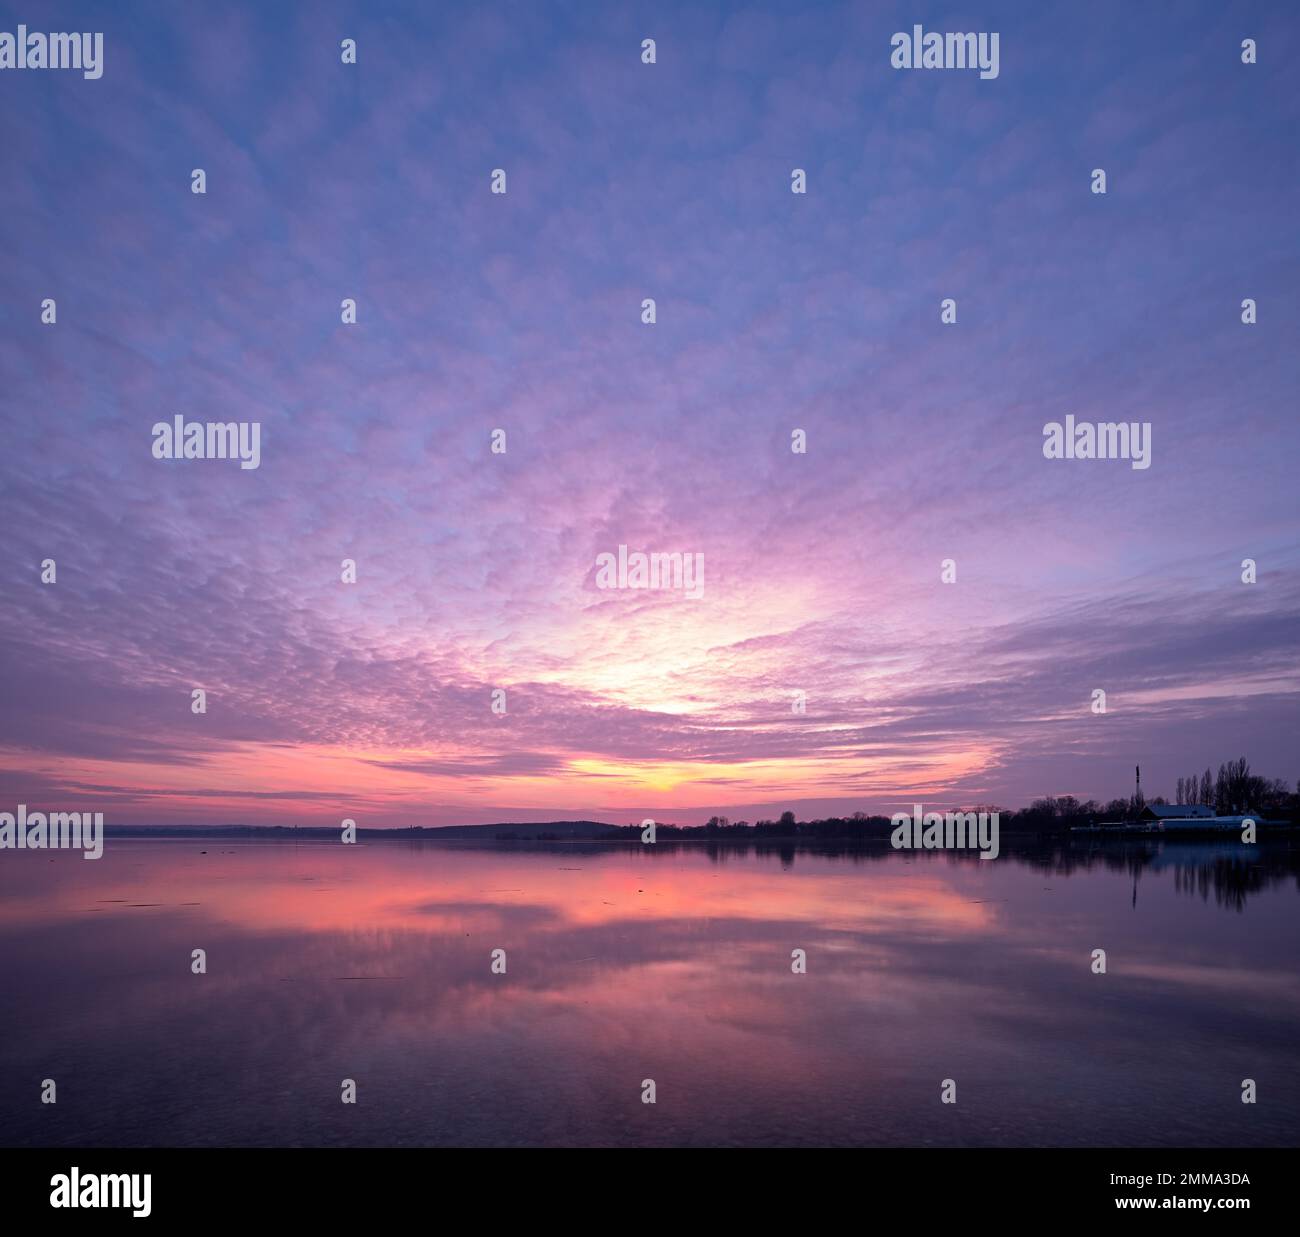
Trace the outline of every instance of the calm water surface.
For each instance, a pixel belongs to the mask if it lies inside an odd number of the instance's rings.
[[[1300,862],[1291,848],[1154,844],[1007,853],[994,862],[878,850],[840,854],[791,847],[524,845],[281,843],[192,839],[111,840],[97,863],[69,853],[4,852],[0,869],[0,1145],[1295,1145],[1300,1139]],[[357,1080],[358,1104],[340,1103],[341,1079]],[[1241,1079],[1256,1079],[1259,1103],[1240,1103]],[[957,1080],[958,1104],[940,1104],[942,1079]],[[39,1103],[43,1078],[57,1080],[57,1105]],[[507,950],[507,975],[490,973],[491,950]],[[207,950],[208,974],[191,974],[192,949]],[[807,975],[791,974],[791,950],[807,951]],[[1108,974],[1091,973],[1093,949],[1107,950]],[[657,1104],[641,1103],[642,1079],[656,1080]]]

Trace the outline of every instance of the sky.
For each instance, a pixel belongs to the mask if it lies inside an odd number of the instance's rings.
[[[419,825],[584,818],[621,822],[827,814],[1129,794],[1137,763],[1148,795],[1241,754],[1265,777],[1298,778],[1300,554],[1297,549],[1300,11],[1284,3],[641,3],[13,5],[0,0],[0,30],[103,31],[103,72],[0,70],[0,806],[103,811],[109,824]],[[892,69],[891,35],[924,30],[999,32],[1000,72]],[[173,419],[260,424],[261,462],[154,459],[152,426]],[[1149,423],[1151,461],[1045,459],[1044,425],[1065,419]],[[600,588],[598,555],[628,550],[704,555],[703,591]],[[1241,64],[1241,39],[1256,39],[1258,64]]]

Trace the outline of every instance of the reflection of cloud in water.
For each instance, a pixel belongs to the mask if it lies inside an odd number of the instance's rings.
[[[1276,880],[1286,867],[1264,857],[1244,914],[1224,915],[1214,900],[1188,899],[1146,850],[1082,856],[1045,850],[1011,861],[901,860],[891,853],[850,861],[799,848],[788,867],[761,854],[733,852],[721,867],[702,849],[584,848],[580,871],[562,871],[548,849],[241,845],[200,857],[197,845],[120,842],[101,864],[28,862],[0,867],[0,936],[7,1001],[0,1028],[0,1135],[14,1143],[720,1143],[1262,1143],[1295,1141],[1300,1081],[1291,1045],[1300,1026],[1294,893]],[[59,1077],[58,1112],[42,1114],[21,1101],[29,1077]],[[1266,1079],[1268,1102],[1244,1113],[1227,1076]],[[934,1088],[947,1075],[961,1080],[961,1122],[942,1112]],[[362,1103],[345,1111],[336,1092],[340,1078],[357,1077]],[[661,1102],[648,1114],[637,1098],[642,1077],[658,1080]],[[189,974],[189,951],[207,949],[209,975]],[[1090,974],[1090,951],[1107,948],[1109,974]],[[793,948],[807,950],[808,974],[791,974]],[[507,950],[508,974],[490,973],[494,948]],[[1136,908],[1129,895],[1135,872],[1144,879]]]

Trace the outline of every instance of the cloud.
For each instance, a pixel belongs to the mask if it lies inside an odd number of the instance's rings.
[[[655,804],[682,811],[726,792],[871,806],[920,784],[955,796],[992,788],[1013,802],[1054,790],[1117,794],[1140,752],[1180,772],[1244,751],[1271,773],[1286,773],[1280,736],[1296,716],[1294,486],[1296,354],[1279,336],[1294,272],[1278,133],[1251,118],[1289,107],[1282,77],[1261,66],[1250,98],[1210,55],[1212,34],[1188,30],[1180,64],[1210,74],[1205,86],[1147,78],[1089,41],[1075,92],[1046,91],[1037,71],[1047,19],[1024,26],[996,84],[890,73],[880,23],[845,5],[810,16],[676,12],[651,67],[616,13],[558,40],[539,14],[417,14],[405,40],[390,22],[362,26],[359,71],[347,78],[329,25],[242,10],[211,31],[183,13],[114,28],[115,65],[98,95],[19,82],[1,125],[22,173],[0,185],[14,253],[0,343],[0,513],[6,546],[0,665],[16,706],[0,717],[0,781],[14,795],[102,785],[142,816],[314,811],[330,787],[397,822]],[[1152,469],[1043,460],[1041,425],[1067,415],[1153,422]],[[175,415],[262,424],[263,467],[152,460],[149,427]],[[705,555],[705,597],[597,590],[595,557],[619,546]],[[1222,171],[1245,160],[1268,169],[1272,190],[1239,203]],[[1245,285],[1269,310],[1248,333],[1234,308]],[[1105,201],[1087,193],[1087,171],[1101,161],[1117,172]],[[1085,703],[1098,685],[1116,702],[1100,729]],[[41,327],[32,307],[57,296],[59,326]],[[788,193],[792,166],[809,170],[809,195]],[[958,326],[938,324],[942,296],[958,300]],[[209,194],[189,194],[191,167],[209,170]],[[1259,585],[1237,581],[1245,556],[1260,561]],[[508,168],[509,194],[487,192],[495,166]],[[339,323],[342,297],[358,299],[358,325]],[[939,561],[957,559],[958,585],[939,584]],[[189,713],[191,688],[209,692],[208,714]],[[58,585],[38,583],[46,557],[58,560]],[[808,432],[808,454],[790,453],[792,429]],[[654,327],[639,321],[645,296],[659,303]],[[340,583],[342,559],[358,562],[358,583]]]

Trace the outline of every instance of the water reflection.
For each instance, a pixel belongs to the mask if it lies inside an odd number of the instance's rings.
[[[0,865],[0,1139],[4,1144],[857,1145],[1290,1145],[1300,1132],[1300,1074],[1293,1047],[1300,1024],[1297,854],[1288,846],[1139,842],[1006,846],[1000,860],[820,844],[490,845],[383,842],[357,846],[190,840],[115,841],[98,863],[64,854],[6,852]],[[1240,1079],[1258,1080],[1260,1104],[1240,1104]],[[58,1080],[58,1105],[39,1104],[40,1079]],[[357,1079],[359,1105],[339,1104],[341,1079]],[[958,1080],[957,1106],[937,1102],[944,1077]],[[190,974],[192,949],[207,950],[208,975]],[[658,1104],[640,1104],[641,1079],[656,1079]],[[808,974],[791,973],[791,950],[807,951]],[[507,974],[491,974],[491,950],[506,950]],[[1107,950],[1107,975],[1091,973],[1093,949]]]

